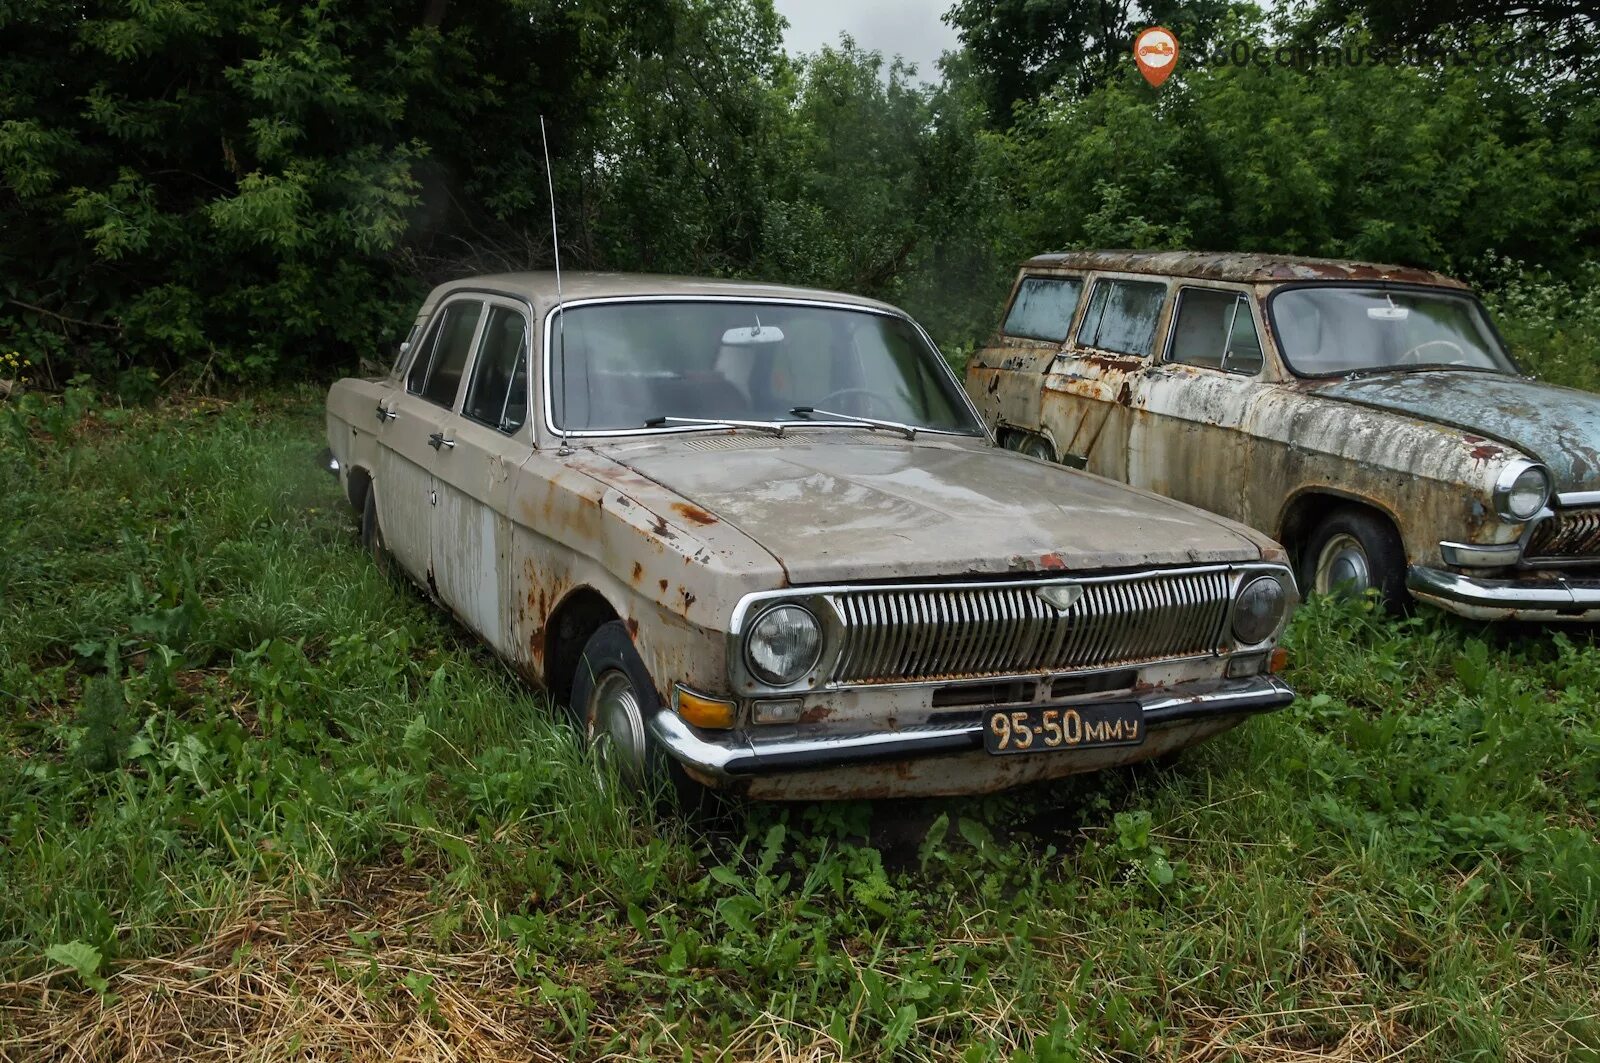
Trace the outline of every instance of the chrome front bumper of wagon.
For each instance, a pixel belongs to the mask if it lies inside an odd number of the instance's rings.
[[[1600,580],[1574,581],[1559,577],[1501,580],[1483,579],[1417,565],[1408,571],[1407,588],[1418,599],[1464,617],[1486,620],[1512,619],[1539,622],[1600,622]]]
[[[651,732],[667,753],[692,772],[721,781],[780,773],[814,771],[865,762],[908,760],[936,755],[976,751],[983,748],[982,711],[975,711],[963,722],[854,733],[808,733],[806,726],[772,727],[720,732],[697,729],[685,723],[675,712],[663,709],[650,720]],[[1284,708],[1292,702],[1295,692],[1275,676],[1261,676],[1247,679],[1187,682],[1137,695],[1147,727],[1157,729],[1187,721],[1252,715]],[[1127,702],[1127,695],[1102,698],[1108,702]],[[1068,750],[1039,756],[1071,755]]]

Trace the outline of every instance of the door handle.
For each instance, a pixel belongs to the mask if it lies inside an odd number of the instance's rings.
[[[438,451],[442,448],[453,448],[455,445],[455,441],[450,439],[446,439],[441,431],[430,434],[429,441],[429,445]]]
[[[376,417],[381,422],[386,422],[397,418],[397,412],[391,409],[387,408],[381,403],[376,406]]]

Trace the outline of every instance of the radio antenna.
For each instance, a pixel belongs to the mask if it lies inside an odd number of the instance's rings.
[[[557,304],[558,340],[558,359],[561,378],[561,445],[558,452],[560,456],[567,456],[573,453],[568,437],[570,413],[568,401],[568,383],[565,358],[564,331],[565,323],[557,226],[556,207],[544,117],[540,115],[541,139],[546,169],[547,183],[550,204]]]

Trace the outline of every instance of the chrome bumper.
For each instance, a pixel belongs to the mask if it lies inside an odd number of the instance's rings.
[[[980,718],[957,723],[916,726],[892,730],[842,734],[808,733],[804,727],[769,727],[723,732],[700,730],[685,723],[675,712],[663,708],[648,723],[662,749],[688,769],[721,780],[769,774],[823,769],[867,761],[903,760],[939,754],[979,750],[983,745],[981,709],[973,713]],[[1287,707],[1296,695],[1277,677],[1263,676],[1246,679],[1194,682],[1147,692],[1134,698],[1141,706],[1146,727],[1158,727],[1192,719],[1257,714]],[[1130,698],[1112,696],[1100,700],[1125,703]],[[1079,708],[1084,702],[1065,703]]]
[[[1407,585],[1414,597],[1451,612],[1474,619],[1515,619],[1535,621],[1600,621],[1600,581],[1573,582],[1563,578],[1504,580],[1482,579],[1425,567],[1413,567],[1408,572]]]

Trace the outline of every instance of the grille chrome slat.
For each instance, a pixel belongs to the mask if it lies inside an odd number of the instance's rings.
[[[1550,561],[1571,559],[1600,560],[1600,508],[1559,509],[1554,515],[1536,525],[1529,537],[1525,553],[1527,559],[1533,561]]]
[[[872,587],[831,592],[841,624],[841,647],[830,679],[835,682],[898,682],[954,676],[1004,675],[1040,671],[1067,671],[1214,653],[1219,651],[1230,598],[1230,575],[1222,570],[1140,574],[1084,581],[1082,598],[1062,612],[1042,600],[1032,586],[1011,584],[982,587],[897,589]]]

